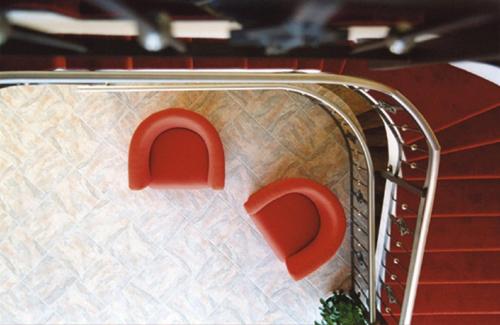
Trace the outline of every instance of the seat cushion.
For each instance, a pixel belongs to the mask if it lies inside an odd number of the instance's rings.
[[[297,252],[310,243],[316,236],[319,230],[320,224],[320,220],[318,212],[313,202],[304,195],[296,193],[289,193],[270,203],[252,216],[255,223],[279,259],[283,260],[287,257]]]
[[[183,128],[174,128],[161,133],[155,140],[151,148],[150,158],[151,186],[154,187],[201,187],[207,185],[208,177],[208,151],[204,140],[196,133],[190,130]]]

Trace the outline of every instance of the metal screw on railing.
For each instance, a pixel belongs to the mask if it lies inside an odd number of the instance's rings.
[[[397,111],[398,110],[402,108],[395,106],[394,106],[387,103],[383,101],[378,101],[375,106],[375,108],[377,108],[393,114],[395,114]]]
[[[415,169],[418,168],[418,167],[417,163],[413,162],[411,164],[410,162],[410,167],[411,169]]]
[[[393,274],[391,274],[390,278],[392,278],[390,279],[394,281],[398,279],[397,275]]]
[[[410,147],[411,151],[415,151],[419,149],[417,144],[412,144]]]
[[[391,313],[392,310],[390,309],[392,308],[386,307],[385,310],[386,313]]]
[[[402,243],[399,241],[397,241],[395,245],[397,245],[395,246],[399,248],[402,247]]]
[[[409,130],[409,128],[407,124],[403,124],[401,127],[401,130],[405,132]]]
[[[358,227],[357,230],[358,232],[362,232],[362,229]]]
[[[388,165],[386,169],[387,172],[392,172],[392,166],[390,165]]]
[[[408,209],[408,204],[404,203],[401,205],[401,209],[405,211]]]
[[[399,259],[398,258],[394,258],[393,261],[394,264],[399,264]]]

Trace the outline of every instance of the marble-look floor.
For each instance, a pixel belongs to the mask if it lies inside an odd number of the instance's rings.
[[[204,92],[81,93],[73,86],[22,86],[0,89],[0,323],[76,323],[89,324],[148,323],[185,324],[189,323],[310,324],[318,317],[319,299],[333,289],[350,287],[350,270],[348,235],[338,254],[318,271],[299,282],[292,281],[243,210],[242,205],[250,193],[273,180],[291,176],[307,177],[327,185],[346,203],[348,190],[347,157],[339,133],[329,115],[305,98],[282,91]],[[169,107],[181,107],[195,110],[209,119],[220,132],[226,154],[226,187],[223,191],[199,190],[157,190],[129,191],[127,181],[128,142],[135,128],[148,114]]]

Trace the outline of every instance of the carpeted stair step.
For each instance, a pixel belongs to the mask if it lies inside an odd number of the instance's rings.
[[[465,180],[442,180],[438,181],[433,210],[433,214],[438,215],[446,215],[450,216],[455,215],[500,215],[500,201],[499,197],[500,189],[500,180],[496,179],[481,179],[479,180],[471,179]],[[398,192],[398,215],[415,216],[417,213],[419,198],[418,196],[399,187]],[[403,203],[407,203],[407,210],[402,209]],[[419,181],[414,183],[418,185],[422,185]]]
[[[412,321],[412,325],[480,325],[498,325],[500,322],[500,313],[498,314],[462,314],[458,315],[450,314],[440,314],[418,315],[413,316]],[[386,319],[388,325],[396,325],[400,323],[389,316]]]
[[[478,216],[456,217],[443,217],[439,218],[433,217],[430,224],[426,245],[426,252],[453,251],[457,250],[464,251],[500,251],[500,215],[495,217],[482,217]],[[413,235],[402,235],[398,227],[393,223],[391,233],[391,251],[396,252],[401,252],[411,250],[413,239]],[[405,222],[412,233],[414,233],[416,218],[405,218]],[[396,242],[401,242],[401,247],[397,247]]]
[[[447,315],[420,315],[413,317],[412,325],[428,325],[432,324],[441,325],[497,325],[500,323],[500,314],[493,314],[489,315],[485,314],[481,315],[474,314],[466,315],[453,315],[449,314]]]
[[[358,60],[348,60],[344,68],[343,74],[362,77],[381,82],[398,90],[408,98],[425,117],[435,132],[459,123],[481,113],[491,109],[500,103],[500,92],[497,85],[479,77],[447,64],[432,65],[387,71],[375,70],[370,70],[366,61]],[[411,134],[407,139],[414,140],[423,137],[419,134]],[[397,121],[400,123],[405,121]]]
[[[480,179],[487,178],[496,179],[500,178],[500,142],[496,143],[475,148],[442,155],[440,163],[439,179]],[[413,169],[406,165],[403,168],[403,175],[405,175],[405,179],[419,180],[423,180],[425,176],[425,170],[428,162],[427,159],[423,159],[415,161],[417,168]]]
[[[473,283],[468,284],[462,283],[457,284],[423,284],[419,285],[414,311],[414,316],[439,314],[468,315],[475,314],[479,315],[490,314],[500,315],[500,283],[485,283],[481,284]],[[396,304],[389,304],[385,289],[382,294],[383,305],[391,308],[393,314],[399,315],[400,307]],[[402,297],[402,288],[398,286],[393,286],[396,297]],[[388,313],[384,313],[387,319],[391,318]]]
[[[459,283],[500,283],[500,251],[483,251],[477,252],[456,251],[452,252],[431,252],[425,253],[420,276],[420,284]],[[397,276],[397,281],[392,280],[387,276],[387,283],[406,282],[407,272],[394,264],[394,258],[400,259],[398,264],[406,266],[409,265],[410,254],[406,252],[399,252],[397,253],[392,253],[388,263],[389,271]]]
[[[465,150],[500,142],[500,129],[499,125],[500,117],[500,107],[497,108],[471,118],[464,122],[436,133],[436,135],[441,146],[441,153],[444,154]],[[407,160],[412,161],[418,160],[426,157],[425,152],[406,150]],[[421,148],[427,148],[425,141],[421,140],[414,143]]]

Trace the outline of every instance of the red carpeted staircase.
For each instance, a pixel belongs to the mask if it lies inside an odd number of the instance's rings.
[[[345,74],[364,77],[382,82],[397,89],[411,100],[422,113],[434,130],[442,147],[441,163],[436,197],[427,242],[412,324],[500,324],[500,100],[500,87],[449,65],[439,65],[384,72],[370,71],[364,63],[348,61],[344,70]],[[393,242],[401,241],[401,248],[393,245],[388,260],[390,271],[397,275],[397,280],[405,282],[409,256],[412,243],[411,236],[402,236],[396,226],[391,231],[395,236]],[[400,191],[398,202],[406,202],[411,209],[400,212],[410,229],[415,229],[416,196]],[[406,151],[409,161],[425,168],[427,161],[425,151]],[[420,168],[405,168],[403,172],[406,178],[417,184],[425,178]],[[409,144],[418,144],[420,148],[425,148],[425,143],[418,134],[404,135]],[[402,297],[402,288],[388,276],[388,282],[393,289],[396,297]],[[391,307],[393,314],[398,315],[398,308],[394,303]],[[390,315],[384,314],[388,323],[396,322]],[[400,260],[398,265],[391,263],[395,257]]]

